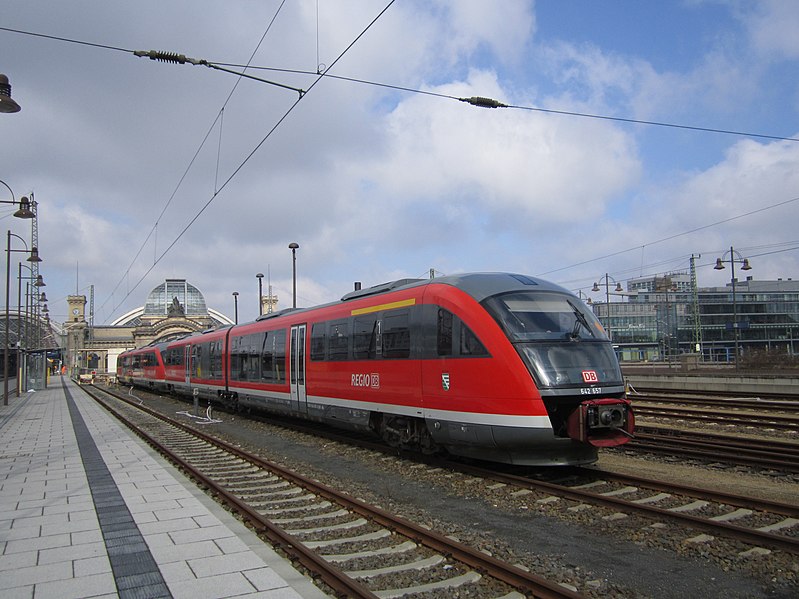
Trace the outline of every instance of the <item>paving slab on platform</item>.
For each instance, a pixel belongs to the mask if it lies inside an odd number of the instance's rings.
[[[0,594],[4,598],[168,597],[196,599],[231,597],[276,599],[321,598],[324,594],[239,522],[117,422],[69,380],[56,377],[47,389],[9,398],[9,406],[0,406]]]

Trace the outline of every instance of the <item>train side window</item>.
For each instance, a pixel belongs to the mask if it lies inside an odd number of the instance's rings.
[[[410,357],[410,337],[409,314],[408,310],[403,310],[385,315],[383,319],[382,342],[382,354],[384,358],[391,359],[402,359]]]
[[[347,360],[349,356],[349,341],[350,337],[348,331],[348,321],[346,320],[333,321],[329,322],[328,347],[328,359],[332,361],[338,361]]]
[[[327,324],[326,322],[320,322],[314,324],[312,328],[311,339],[310,357],[312,361],[323,361],[325,357],[326,334]]]
[[[222,360],[221,341],[209,342],[209,379],[222,379]]]
[[[438,309],[436,342],[437,350],[437,355],[441,357],[453,355],[453,314],[442,308]]]
[[[355,317],[353,321],[353,359],[358,360],[375,359],[376,355],[377,319],[375,315]]]
[[[261,368],[261,377],[262,381],[273,384],[281,384],[285,383],[285,348],[286,330],[269,331],[264,338],[260,354]]]
[[[242,349],[242,343],[243,339],[240,337],[232,337],[230,344],[229,366],[230,370],[230,376],[231,380],[243,380],[244,372],[243,373],[244,355]]]

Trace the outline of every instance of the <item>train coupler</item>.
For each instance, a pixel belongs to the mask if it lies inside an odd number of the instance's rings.
[[[599,447],[609,447],[623,444],[633,437],[634,425],[634,417],[629,400],[608,398],[584,401],[572,412],[567,421],[567,431],[570,438]]]

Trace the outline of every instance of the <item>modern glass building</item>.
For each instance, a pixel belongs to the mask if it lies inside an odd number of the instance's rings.
[[[743,281],[736,281],[734,298],[731,286],[691,289],[690,278],[684,273],[628,281],[626,292],[612,295],[620,300],[592,304],[593,310],[611,336],[621,361],[653,361],[674,359],[680,354],[699,353],[703,361],[733,362],[737,345],[740,357],[756,350],[769,350],[796,356],[799,352],[799,280],[756,281],[749,277]]]

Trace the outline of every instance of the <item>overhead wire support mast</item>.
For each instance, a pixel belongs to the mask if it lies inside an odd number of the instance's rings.
[[[302,89],[257,77],[246,73],[225,68],[204,59],[197,59],[184,56],[186,55],[169,52],[149,50],[151,51],[138,50],[133,52],[134,56],[150,58],[152,60],[178,64],[189,64],[203,66],[229,73],[285,89],[297,92],[301,99],[307,91]]]

